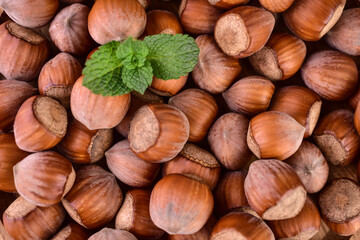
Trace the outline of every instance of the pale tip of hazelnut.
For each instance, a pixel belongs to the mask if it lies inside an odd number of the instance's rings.
[[[252,134],[251,127],[249,124],[247,135],[247,143],[249,148],[257,158],[261,158],[261,152],[259,144],[256,141],[253,135]]]
[[[45,38],[31,30],[23,27],[15,23],[16,22],[9,21],[6,25],[6,27],[11,34],[30,43],[35,44],[39,44],[46,40],[45,39]]]
[[[320,38],[324,36],[337,22],[341,16],[344,8],[345,6],[345,4],[339,4],[334,11],[333,15],[331,17],[320,33]]]
[[[67,114],[65,109],[60,103],[53,99],[49,97],[43,96],[38,96],[35,100],[33,104],[33,109],[35,116],[40,123],[49,131],[56,136],[60,138],[64,137],[66,133],[67,127]]]
[[[239,14],[231,13],[219,18],[216,24],[215,31],[215,37],[222,50],[228,55],[233,56],[239,55],[243,51],[248,50],[250,43],[250,38],[245,24],[243,20]]]
[[[113,140],[113,136],[112,129],[101,129],[96,132],[96,133],[91,139],[91,141],[87,151],[90,156],[90,163],[92,163],[96,162],[101,159],[104,155],[105,151],[107,151],[111,146]]]
[[[155,144],[157,140],[160,133],[160,125],[154,113],[148,106],[143,106],[145,107],[141,107],[135,115],[131,123],[131,128],[129,134],[129,139],[131,148],[134,152],[139,153],[145,151]]]
[[[265,46],[263,48],[251,56],[249,58],[250,61],[255,70],[271,80],[276,81],[281,80],[283,77],[283,72],[279,66],[276,53],[272,48]]]
[[[63,197],[68,193],[74,184],[76,178],[76,174],[74,168],[72,168],[71,172],[68,176],[65,186],[64,193],[63,192]]]
[[[8,219],[18,219],[26,216],[36,208],[36,205],[33,204],[27,201],[22,197],[18,197],[8,208],[4,213]]]
[[[181,150],[180,155],[181,155],[188,159],[201,165],[209,168],[213,168],[220,167],[219,163],[218,162],[214,156],[205,150],[196,146],[192,144],[188,143],[189,144],[185,144],[184,148]]]
[[[134,212],[133,208],[134,203],[134,199],[132,195],[133,194],[126,194],[124,201],[116,217],[116,223],[115,221],[116,229],[117,229],[129,231],[131,228],[133,224],[134,218]]]
[[[311,135],[314,129],[315,128],[319,118],[321,110],[322,102],[321,100],[317,101],[316,101],[311,107],[309,111],[308,117],[309,121],[308,123],[308,127],[307,132],[308,130],[309,135]]]
[[[281,219],[285,219],[294,217],[295,216],[300,212],[303,207],[306,200],[307,194],[307,193],[303,186],[299,186],[294,189],[292,189],[286,192],[277,203],[276,205],[268,209],[263,213],[262,218],[268,220],[278,220],[279,218],[279,214],[282,214]],[[293,215],[289,216],[288,215],[289,212]]]
[[[325,134],[323,135],[315,136],[314,139],[317,145],[320,146],[321,150],[325,156],[327,160],[333,164],[334,165],[339,165],[345,162],[348,157],[348,153],[344,147],[334,135],[330,134]]]

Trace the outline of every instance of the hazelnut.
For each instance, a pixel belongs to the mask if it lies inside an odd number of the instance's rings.
[[[161,237],[164,233],[164,231],[155,226],[150,217],[149,209],[150,197],[151,192],[147,190],[138,189],[134,189],[127,192],[125,197],[124,202],[117,215],[115,225],[116,225],[116,229],[125,230],[130,232],[140,239],[157,239]]]
[[[325,116],[321,118],[314,132],[314,139],[317,145],[323,153],[325,157],[328,161],[334,165],[339,165],[344,166],[349,164],[354,161],[358,154],[360,149],[360,136],[358,135],[354,126],[354,115],[351,111],[343,109],[339,109],[331,112]]]
[[[353,59],[346,55],[337,51],[331,50],[326,50],[315,53],[309,57],[301,69],[302,78],[307,86],[325,99],[332,101],[340,101],[345,99],[353,93],[358,83],[358,70]]]
[[[38,34],[31,30],[23,27],[9,20],[0,25],[0,72],[8,79],[13,79],[27,81],[35,79],[39,74],[42,67],[45,63],[48,57],[50,48],[47,40]],[[24,7],[18,1],[15,5],[21,6],[22,10]]]
[[[181,151],[175,158],[170,161],[166,162],[163,166],[163,176],[176,173],[182,174],[188,176],[196,176],[197,179],[201,179],[201,181],[209,186],[212,191],[217,184],[220,174],[220,166],[218,162],[214,156],[205,150],[192,144],[187,143]]]
[[[59,0],[19,0],[15,1],[11,0],[0,0],[0,6],[13,21],[22,26],[30,28],[34,28],[43,26],[50,22],[50,21],[55,15],[59,7]]]
[[[251,116],[259,113],[265,111],[268,107],[275,90],[275,85],[265,78],[258,76],[250,76],[241,79],[233,85],[226,91],[222,93],[222,95],[231,111],[242,113]]]
[[[169,105],[175,106],[179,109],[185,114],[189,121],[190,126],[189,141],[198,142],[205,138],[208,130],[212,124],[215,120],[218,112],[218,107],[216,102],[214,98],[209,94],[199,89],[187,89],[169,99]]]
[[[184,75],[186,76],[182,76],[178,79],[174,79],[166,80],[159,79],[154,76],[150,88],[149,86],[149,90],[157,94],[157,95],[169,97],[173,96],[179,92],[185,85],[187,81],[188,77],[188,75]]]
[[[270,111],[259,114],[250,120],[247,136],[247,142],[250,149],[258,158],[275,158],[279,160],[283,160],[294,154],[300,146],[305,132],[305,128],[289,115],[282,112],[274,111]]]
[[[46,150],[51,148],[58,144],[65,135],[67,127],[67,113],[64,107],[57,101],[49,97],[41,95],[37,95],[26,100],[22,105],[17,113],[14,124],[14,134],[16,143],[20,149],[30,152],[36,152]]]
[[[41,95],[45,95],[53,98],[57,100],[64,105],[65,108],[69,108],[70,104],[70,96],[72,88],[76,80],[81,76],[82,68],[81,64],[73,57],[69,54],[65,53],[60,53],[53,58],[44,65],[40,73],[38,80],[39,91]]]
[[[177,108],[173,106],[165,104],[149,104],[140,108],[134,116],[130,126],[130,131],[128,137],[132,151],[143,160],[156,163],[160,163],[168,161],[174,158],[182,149],[189,137],[189,122],[185,114]]]
[[[289,158],[285,162],[291,166],[295,171],[304,185],[307,192],[310,193],[315,193],[320,191],[325,185],[327,181],[329,173],[329,167],[326,160],[320,150],[313,144],[307,141],[303,141],[298,150]]]
[[[275,25],[275,19],[271,13],[263,9],[251,6],[240,6],[230,10],[225,13],[217,20],[214,31],[214,36],[216,41],[225,54],[238,58],[244,58],[249,56],[260,50],[267,42]]]
[[[9,133],[7,134],[0,134],[0,190],[7,192],[16,192],[15,184],[14,182],[13,167],[24,158],[30,154],[19,149],[15,142],[15,138],[13,133]]]
[[[58,153],[50,151],[45,151],[43,152],[33,153],[22,160],[13,167],[14,176],[14,180],[17,192],[26,200],[31,203],[41,207],[47,207],[59,203],[62,199],[73,186],[75,179],[75,172],[72,166],[71,162]]]
[[[229,171],[222,174],[218,184],[214,192],[215,208],[215,212],[217,216],[221,217],[228,213],[230,210],[244,206],[248,206],[248,204],[245,193],[244,188],[244,183],[246,176],[245,172],[241,171],[235,171],[231,172]],[[236,191],[233,190],[236,189]]]
[[[104,96],[95,94],[89,89],[82,85],[83,81],[83,76],[81,76],[75,83],[72,90],[70,100],[71,111],[76,120],[77,120],[86,126],[89,130],[112,128],[119,124],[126,114],[129,108],[130,102],[130,94],[126,94],[118,96]]]
[[[7,208],[3,215],[3,221],[5,229],[9,234],[13,238],[19,240],[26,240],[33,239],[44,240],[48,239],[51,235],[55,234],[60,227],[65,218],[65,212],[61,204],[56,204],[49,207],[38,207],[35,205],[28,202],[23,198],[19,197]]]
[[[69,125],[65,136],[61,142],[57,145],[57,149],[65,156],[70,160],[75,163],[84,164],[94,163],[100,160],[104,155],[105,151],[111,147],[113,140],[113,129],[108,129],[90,130],[85,126],[77,120],[73,119]]]
[[[87,230],[78,224],[74,222],[72,222],[69,224],[57,233],[51,240],[86,240],[88,239],[90,235],[88,231],[89,230]]]
[[[210,4],[208,0],[182,0],[179,9],[179,16],[181,24],[186,32],[196,35],[212,33],[214,29],[217,19],[219,18],[223,11]]]
[[[137,93],[136,91],[133,91],[129,94],[131,94],[131,103],[129,109],[126,114],[122,121],[116,126],[116,130],[124,137],[127,138],[130,130],[130,123],[134,115],[140,107],[141,107],[147,104],[160,104],[164,103],[164,99],[148,90],[146,90],[144,94]]]
[[[56,16],[52,21],[50,25],[49,32],[51,38],[54,43],[62,52],[66,52],[78,56],[83,56],[87,54],[93,48],[94,42],[91,37],[89,33],[88,26],[88,17],[90,10],[87,6],[77,3],[76,3],[62,9]]]
[[[72,188],[63,199],[62,202],[66,210],[73,220],[88,229],[92,229],[100,227],[104,225],[114,218],[122,202],[122,198],[123,198],[121,190],[116,181],[115,176],[96,165],[85,165],[76,172],[76,179]]]
[[[170,174],[161,179],[154,187],[151,194],[150,203],[150,216],[155,225],[169,234],[192,234],[197,232],[205,225],[211,214],[214,206],[213,197],[209,187],[207,185],[186,176],[178,174]]]
[[[264,221],[251,215],[247,213],[232,212],[221,218],[216,224],[211,234],[210,240],[220,240],[243,239],[254,239],[275,240],[274,235],[270,229]]]
[[[273,221],[269,221],[268,224],[272,230],[277,239],[310,239],[320,230],[321,220],[320,214],[316,206],[308,196],[305,203],[303,208],[299,214],[292,218],[281,220]]]
[[[306,129],[304,138],[311,136],[319,118],[322,104],[320,97],[314,92],[306,87],[298,86],[286,86],[276,91],[273,97],[270,105],[269,110],[274,111],[278,111],[286,113],[292,117],[302,125]]]
[[[139,38],[145,29],[147,19],[145,11],[141,4],[136,0],[129,0],[125,1],[121,0],[97,0],[91,10],[88,19],[88,28],[91,36],[97,43],[102,44],[115,40],[116,41],[123,41],[128,37]]]
[[[18,111],[24,101],[37,93],[37,90],[27,83],[22,81],[10,80],[1,80],[0,83],[0,132],[7,132],[12,129],[15,118]]]
[[[143,160],[135,155],[131,148],[128,140],[126,139],[114,145],[105,153],[107,165],[110,170],[119,180],[128,185],[134,187],[146,187],[151,185],[155,179],[159,171],[160,164],[148,162]]]
[[[137,240],[137,238],[132,234],[126,231],[113,229],[107,228],[103,228],[102,230],[92,235],[88,240],[111,240],[115,239],[128,240]]]
[[[327,34],[325,39],[329,45],[347,54],[351,55],[360,56],[360,44],[358,38],[354,37],[360,35],[360,20],[358,16],[360,15],[360,8],[353,8],[344,11],[340,18],[338,22]]]
[[[174,235],[170,235],[168,236],[168,240],[208,240],[210,239],[210,235],[213,228],[217,221],[217,220],[212,214],[203,228],[202,228],[197,232],[193,234],[189,234],[181,235],[182,234]]]
[[[269,40],[263,48],[248,58],[255,70],[269,79],[275,81],[288,79],[292,76],[299,70],[305,59],[307,50],[304,42],[296,37],[290,34],[284,33],[276,33],[271,36]]]
[[[249,171],[244,184],[245,193],[249,204],[263,220],[280,220],[295,217],[302,209],[305,203],[307,194],[303,184],[294,170],[287,164],[278,160],[273,159],[269,160],[257,160],[250,165]]]
[[[200,50],[199,59],[197,64],[192,72],[192,77],[197,86],[213,94],[217,94],[221,93],[227,89],[239,75],[242,69],[241,65],[237,59],[226,55],[218,46],[213,36],[207,35],[201,35],[196,38],[196,42]]]
[[[278,13],[286,11],[293,3],[296,0],[286,0],[282,1],[272,0],[259,0],[260,4],[265,8],[274,13]]]
[[[329,227],[333,231],[338,234],[342,236],[349,236],[353,234],[360,229],[360,203],[358,200],[360,197],[360,187],[353,181],[349,179],[345,178],[340,178],[335,180],[321,192],[319,200],[319,204],[322,216],[324,221]]]
[[[165,33],[168,34],[172,34],[174,35],[178,33],[183,33],[182,27],[177,17],[172,13],[168,11],[164,10],[152,10],[147,13],[147,19],[146,26],[144,31],[143,36],[153,35]]]
[[[288,28],[296,35],[303,40],[308,41],[317,41],[321,38],[336,24],[340,17],[343,11],[346,1],[347,0],[320,0],[316,1],[308,0],[303,0],[301,1],[295,1],[289,9],[283,13],[284,20]]]
[[[249,160],[252,153],[248,147],[246,137],[249,124],[249,120],[245,117],[240,114],[234,113],[226,113],[218,119],[216,121],[210,129],[208,133],[208,142],[210,146],[211,150],[219,161],[226,169],[233,170],[237,170],[244,166]]]
[[[219,8],[226,9],[231,9],[239,5],[248,3],[250,1],[248,0],[208,0],[210,4],[215,6]]]

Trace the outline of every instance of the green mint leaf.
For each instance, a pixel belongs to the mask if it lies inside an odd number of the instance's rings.
[[[149,51],[145,43],[141,41],[133,39],[134,38],[129,37],[121,44],[119,46],[117,50],[116,55],[123,65],[127,67],[129,69],[133,69],[138,68],[144,66],[146,59],[147,54],[148,55]]]
[[[174,35],[168,34],[160,34],[145,37],[144,42],[149,49],[149,53],[147,57],[151,64],[153,69],[154,74],[157,78],[165,80],[173,79],[177,79],[191,72],[197,63],[199,54],[199,49],[193,38],[187,35],[178,34]]]
[[[153,70],[149,61],[146,61],[142,67],[138,67],[133,69],[125,67],[122,70],[122,79],[128,88],[133,89],[138,92],[142,94],[143,94],[149,85],[151,85],[153,78]]]
[[[121,78],[123,66],[121,62],[116,56],[117,50],[121,43],[119,42],[113,41],[101,46],[100,46],[98,50],[94,52],[90,59],[86,61],[85,66],[82,73],[84,74],[83,85],[96,94],[100,94],[104,96],[113,96],[122,95],[131,92],[131,89],[124,84]]]

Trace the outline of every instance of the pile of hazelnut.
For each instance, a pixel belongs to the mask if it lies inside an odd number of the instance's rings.
[[[281,239],[316,240],[360,239],[360,162],[358,167],[360,148],[360,89],[359,85],[360,53],[360,0],[102,0],[0,0],[0,73],[4,76],[0,82],[0,211],[0,239],[5,240],[113,240],[159,239],[180,240],[265,240]],[[82,85],[84,63],[99,46],[113,40],[121,41],[130,36],[138,39],[161,33],[173,34],[182,33],[193,36],[200,50],[198,63],[188,76],[166,81],[155,78],[145,94],[133,92],[119,96],[99,96]]]

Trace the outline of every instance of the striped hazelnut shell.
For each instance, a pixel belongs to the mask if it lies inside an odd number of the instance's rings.
[[[50,22],[55,15],[59,7],[59,0],[19,0],[15,1],[11,0],[0,0],[0,6],[13,21],[22,26],[29,28],[34,28],[41,27],[45,25]]]
[[[325,50],[312,54],[306,61],[302,67],[301,70],[302,79],[308,87],[317,93],[323,98],[332,101],[340,101],[345,99],[350,96],[355,90],[358,83],[358,70],[355,61],[348,56],[340,52],[332,50]]]
[[[70,97],[71,91],[76,80],[81,76],[82,68],[81,64],[77,61],[74,57],[67,53],[59,53],[53,58],[49,61],[43,66],[38,79],[38,83],[39,91],[41,95],[45,95],[53,98],[57,100],[61,103],[67,108],[70,106]]]
[[[210,4],[208,0],[182,0],[180,5],[178,14],[180,19],[181,24],[186,32],[196,35],[205,34],[209,34],[214,32],[214,28],[217,20],[223,12],[222,10]]]
[[[34,153],[26,157],[13,167],[15,185],[18,193],[26,200],[40,207],[48,207],[53,205],[59,203],[71,188],[73,186],[75,179],[75,172],[70,161],[58,153],[51,151],[44,151],[42,152]]]
[[[129,108],[130,104],[130,94],[126,94],[118,96],[104,96],[95,94],[89,89],[82,85],[83,81],[83,76],[81,76],[75,83],[72,90],[70,99],[70,103],[71,111],[76,120],[77,120],[86,126],[89,130],[99,129],[103,129],[112,128],[119,124],[126,114]]]
[[[141,4],[136,0],[129,0],[125,1],[119,0],[97,0],[91,9],[88,19],[88,28],[91,36],[97,43],[102,44],[112,41],[123,41],[128,37],[139,38],[145,29],[147,19],[145,11]]]
[[[281,161],[273,159],[268,160],[257,160],[251,164],[244,183],[245,193],[249,204],[264,220],[280,220],[295,217],[302,209],[305,203],[307,194],[303,184],[294,170],[287,164]]]
[[[37,93],[37,89],[33,87],[29,84],[25,82],[21,81],[13,80],[1,80],[0,83],[0,132],[7,132],[13,128],[14,121],[17,113],[24,101]]]
[[[348,165],[355,160],[359,152],[360,148],[360,137],[357,132],[354,125],[354,115],[351,111],[344,109],[340,109],[331,112],[326,115],[320,119],[314,132],[314,139],[317,145],[323,153],[325,157],[328,161],[334,165],[338,165],[343,166]]]
[[[292,218],[281,220],[273,221],[269,221],[268,224],[272,230],[277,239],[311,239],[320,229],[321,223],[321,219],[319,211],[316,206],[310,198],[311,197],[307,197],[306,201],[303,208],[299,214]]]
[[[66,210],[73,220],[88,229],[99,228],[112,220],[115,216],[122,202],[123,198],[121,190],[116,181],[115,176],[96,165],[85,165],[76,172],[76,179],[72,188],[63,199],[62,202]]]
[[[168,104],[176,107],[182,111],[185,114],[189,121],[190,127],[189,137],[189,141],[198,142],[205,138],[209,128],[215,120],[218,112],[218,108],[217,104],[215,100],[211,95],[204,91],[199,89],[186,89],[169,99]]]
[[[316,93],[309,89],[305,87],[299,86],[286,86],[276,91],[273,97],[270,105],[269,110],[274,111],[278,111],[286,113],[292,117],[297,121],[304,127],[307,129],[304,136],[305,138],[311,136],[319,118],[321,110],[322,102],[320,98]]]
[[[84,56],[88,54],[90,50],[95,46],[94,42],[89,33],[88,26],[88,17],[90,10],[88,6],[79,3],[75,3],[62,9],[56,16],[52,21],[50,25],[49,32],[51,38],[53,42],[60,51],[69,53],[76,56]]]
[[[259,114],[250,120],[247,136],[248,145],[251,151],[259,158],[275,158],[279,160],[283,160],[294,154],[300,146],[306,129],[293,118],[286,113],[275,111],[270,111]]]
[[[113,142],[113,129],[108,129],[90,130],[84,125],[77,120],[73,119],[70,123],[68,127],[67,132],[65,136],[62,140],[57,146],[57,149],[66,157],[70,160],[75,163],[82,164],[89,164],[94,163],[98,161],[104,157],[104,153],[110,148]]]
[[[29,81],[35,79],[39,74],[42,67],[48,58],[50,49],[49,44],[45,38],[31,30],[23,27],[9,20],[0,25],[0,72],[8,79],[13,79],[25,81]]]
[[[30,152],[36,152],[50,149],[59,143],[66,134],[67,126],[67,113],[64,107],[57,101],[49,97],[42,95],[37,95],[32,97],[31,97],[24,102],[17,113],[14,124],[14,130],[15,140],[20,149]]]
[[[214,35],[216,41],[220,48],[228,55],[237,58],[244,58],[249,56],[260,50],[267,42],[275,25],[275,17],[269,12],[267,10],[251,6],[241,6],[230,10],[223,14],[217,21],[215,26]]]
[[[292,5],[288,10],[283,13],[284,20],[288,28],[296,35],[303,40],[308,41],[317,41],[321,38],[336,24],[340,17],[345,6],[346,0],[321,0],[317,1],[307,0],[303,0],[301,1],[295,1]]]
[[[48,239],[59,229],[65,218],[66,214],[64,209],[60,204],[56,204],[49,207],[38,207],[35,205],[26,201],[23,197],[18,197],[6,210],[3,215],[3,221],[5,229],[10,235],[14,239],[24,240],[35,239],[43,240]]]
[[[14,134],[12,133],[4,134],[4,133],[0,135],[0,190],[7,192],[16,192],[14,180],[13,167],[19,162],[30,154],[20,149],[16,144]]]
[[[174,158],[182,149],[189,137],[189,128],[190,130],[189,122],[185,114],[177,108],[173,106],[165,104],[149,104],[151,105],[146,105],[140,108],[134,116],[130,126],[130,131],[128,137],[132,151],[143,160],[155,163],[160,163],[168,161]]]
[[[192,72],[192,77],[197,86],[201,87],[200,88],[213,94],[218,94],[224,92],[235,80],[239,75],[242,69],[241,65],[237,59],[226,55],[218,46],[213,36],[209,35],[201,35],[196,38],[195,41],[198,46],[200,50],[199,57],[199,61]]]
[[[287,79],[294,75],[300,68],[304,61],[306,56],[306,52],[307,52],[305,43],[300,39],[290,34],[284,33],[274,33],[264,47],[253,55],[249,57],[250,62],[257,72],[263,75],[269,79],[274,81]]]
[[[232,111],[245,114],[251,116],[267,110],[275,90],[274,84],[269,80],[263,77],[257,76],[250,76],[241,79],[234,84],[226,91],[222,93],[222,95],[226,102],[228,106]]]

